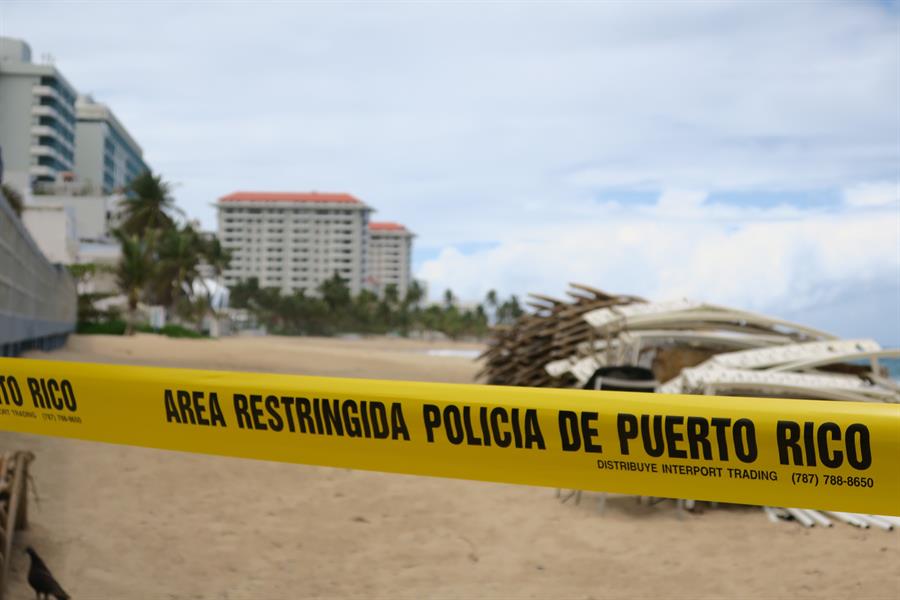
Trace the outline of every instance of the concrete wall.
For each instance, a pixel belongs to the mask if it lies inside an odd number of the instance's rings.
[[[66,265],[78,262],[78,241],[75,229],[75,218],[73,209],[62,206],[26,206],[21,219],[30,236],[34,239],[43,254],[50,262]]]
[[[79,262],[83,264],[94,264],[106,268],[83,280],[79,289],[79,293],[98,293],[115,294],[120,293],[116,278],[115,269],[121,259],[121,245],[115,241],[107,242],[82,242],[79,247]]]
[[[80,182],[90,186],[92,193],[101,194],[104,190],[104,124],[99,122],[87,122],[79,120],[76,125],[75,172]]]
[[[0,356],[16,355],[30,348],[51,349],[64,343],[67,335],[74,330],[77,311],[77,298],[74,280],[63,266],[51,264],[40,250],[18,217],[10,207],[4,196],[0,192]]]
[[[77,235],[78,240],[99,240],[107,238],[109,234],[108,218],[110,214],[111,206],[115,201],[115,197],[94,195],[86,196],[60,195],[33,195],[28,206],[44,207],[61,206],[73,210]]]
[[[27,182],[31,164],[31,157],[30,153],[32,120],[31,109],[33,102],[33,88],[39,81],[39,76],[4,72],[0,62],[0,144],[3,148],[3,156],[7,180],[11,174],[16,174],[17,182],[23,173]]]

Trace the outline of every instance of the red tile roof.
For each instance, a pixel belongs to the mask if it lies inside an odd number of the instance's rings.
[[[341,193],[301,192],[256,192],[238,191],[220,198],[220,202],[316,202],[350,204],[361,204],[360,200],[349,194]]]
[[[368,226],[370,230],[379,231],[406,231],[406,229],[403,225],[393,222],[370,222]]]

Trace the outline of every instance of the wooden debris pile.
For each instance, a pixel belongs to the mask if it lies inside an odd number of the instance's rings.
[[[900,403],[900,385],[890,377],[878,360],[900,358],[900,349],[884,349],[872,339],[843,340],[819,330],[764,315],[690,300],[648,302],[632,296],[614,296],[587,286],[572,284],[567,301],[531,294],[533,313],[523,316],[512,327],[498,328],[482,357],[485,363],[479,376],[489,384],[546,387],[583,387],[605,389],[596,384],[604,378],[609,383],[630,369],[650,376],[649,389],[668,394],[701,394]],[[793,519],[807,527],[832,525],[832,518],[861,528],[874,527],[890,530],[900,524],[894,517],[765,507],[770,520]],[[692,507],[694,500],[678,500],[679,506]],[[581,493],[576,491],[562,499],[575,496],[577,502]]]
[[[25,528],[27,524],[27,486],[29,465],[35,456],[30,452],[6,452],[0,455],[0,599],[3,598],[9,573],[10,559],[13,546],[14,533]]]
[[[522,317],[512,326],[497,329],[482,356],[485,362],[480,378],[490,384],[544,387],[583,387],[599,368],[620,365],[638,366],[651,370],[657,381],[666,382],[679,375],[684,369],[698,365],[719,354],[743,350],[800,343],[835,340],[830,334],[762,315],[689,300],[665,302],[648,302],[634,296],[609,294],[585,285],[571,284],[568,301],[532,294],[528,303],[535,311]]]
[[[514,325],[495,328],[488,349],[480,356],[486,362],[478,378],[490,384],[539,387],[570,387],[575,379],[569,376],[554,376],[547,372],[545,365],[549,362],[566,358],[578,352],[579,346],[592,343],[594,339],[593,329],[583,317],[587,313],[599,309],[635,303],[644,301],[633,296],[612,295],[586,285],[571,283],[567,301],[538,294],[530,294],[527,303],[534,311],[519,318]]]

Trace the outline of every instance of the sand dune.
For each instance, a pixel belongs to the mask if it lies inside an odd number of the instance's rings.
[[[600,513],[596,494],[585,494],[580,505],[561,504],[550,489],[278,464],[2,433],[2,448],[33,450],[38,457],[32,469],[41,502],[30,507],[31,528],[18,538],[8,598],[34,598],[25,581],[27,558],[20,549],[34,544],[73,598],[137,598],[260,599],[320,597],[401,598],[692,598],[745,597],[900,598],[900,534],[846,527],[806,530],[794,524],[770,524],[759,509],[731,506],[696,514],[679,514],[667,503],[652,507],[639,506],[632,497],[612,497]],[[428,348],[478,348],[474,345],[385,339],[237,338],[218,340],[173,340],[144,334],[133,338],[74,337],[63,350],[31,357],[68,360],[469,383],[478,367],[467,358],[424,355]]]

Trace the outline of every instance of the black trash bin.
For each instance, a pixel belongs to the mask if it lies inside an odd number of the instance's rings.
[[[627,365],[599,367],[584,385],[583,389],[605,390],[612,391],[655,392],[658,385],[652,370],[642,367]]]

